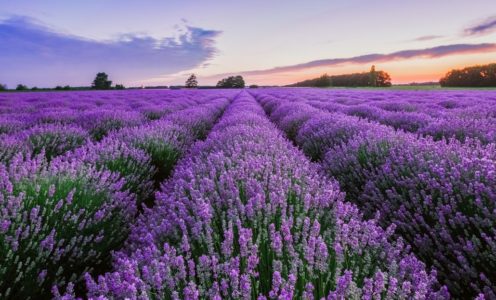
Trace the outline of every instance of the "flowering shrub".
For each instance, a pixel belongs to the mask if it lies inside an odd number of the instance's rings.
[[[361,199],[369,205],[369,212],[380,211],[383,224],[397,223],[398,231],[414,248],[419,257],[437,269],[453,291],[464,298],[474,296],[473,292],[484,293],[489,299],[496,297],[496,289],[493,284],[496,280],[495,272],[492,266],[496,265],[496,233],[493,228],[496,221],[496,164],[483,149],[476,151],[463,149],[456,141],[435,143],[422,140],[407,146],[392,147],[385,163],[372,174]]]
[[[346,108],[344,111],[347,114],[352,116],[356,116],[362,118],[376,121],[380,119],[382,118],[383,112],[381,109],[369,105],[364,104],[360,105],[352,106]]]
[[[318,160],[322,159],[326,151],[330,146],[345,142],[359,132],[367,129],[371,124],[366,121],[354,117],[350,123],[350,117],[334,114],[318,114],[303,124],[299,130],[295,140],[301,147],[304,152],[313,160]]]
[[[298,106],[296,102],[295,104],[286,105],[282,105],[274,111],[270,118],[274,123],[278,124],[281,129],[285,132],[289,139],[294,139],[297,135],[300,127],[317,113],[320,111],[314,108],[307,105]]]
[[[35,118],[34,118],[37,123],[42,124],[71,124],[75,122],[78,116],[77,111],[63,107],[50,107],[42,110],[38,112]]]
[[[376,127],[359,133],[348,141],[331,146],[326,153],[321,163],[323,170],[339,181],[341,187],[346,193],[347,199],[358,204],[361,208],[369,206],[369,202],[363,202],[359,200],[367,183],[373,176],[373,172],[384,164],[391,151],[391,147],[397,147],[398,149],[407,142],[410,142],[407,136],[395,133],[394,131],[386,127]],[[374,215],[375,211],[371,209],[366,211]]]
[[[216,121],[220,116],[229,102],[226,98],[219,98],[221,99],[216,99],[201,107],[194,107],[184,110],[178,111],[178,112],[167,116],[164,120],[168,120],[177,125],[182,126],[191,132],[191,135],[196,139],[204,139]]]
[[[96,143],[90,143],[71,152],[64,156],[58,158],[58,160],[74,163],[80,163],[82,162],[99,170],[107,170],[121,175],[124,179],[123,189],[128,190],[137,196],[137,205],[138,207],[152,197],[153,189],[153,179],[157,170],[152,164],[150,156],[142,150],[134,148],[123,142],[112,138],[108,138],[103,141]]]
[[[12,116],[5,116],[5,117],[0,115],[0,135],[13,133],[17,131],[21,130],[25,128],[25,123],[17,118]]]
[[[8,165],[13,158],[18,154],[26,156],[31,158],[31,154],[27,148],[25,144],[19,142],[19,140],[15,137],[7,135],[0,135],[0,163]]]
[[[125,142],[132,146],[145,151],[151,158],[151,162],[157,170],[154,176],[155,183],[159,183],[170,175],[177,161],[193,143],[197,139],[204,137],[221,114],[228,103],[226,99],[214,101],[203,107],[193,108],[177,112],[169,115],[166,119],[158,120],[148,124],[138,127],[124,129],[110,136],[111,137]]]
[[[143,122],[143,116],[137,112],[114,110],[100,110],[89,111],[81,114],[76,122],[78,124],[88,131],[94,140],[99,141],[103,139],[109,132],[123,128],[139,125]]]
[[[496,143],[496,119],[492,118],[478,119],[469,117],[463,118],[456,117],[454,118],[445,118],[434,121],[420,131],[422,134],[431,136],[436,140],[455,138],[463,143],[466,139],[476,138],[483,143]]]
[[[43,152],[48,161],[49,160],[68,151],[72,150],[86,143],[89,139],[88,133],[80,127],[69,125],[61,125],[49,124],[51,125],[36,126],[18,133],[13,136],[17,139],[19,144],[23,144],[33,155],[37,155]]]
[[[433,122],[431,117],[423,113],[405,112],[389,112],[383,114],[381,118],[377,121],[382,124],[390,126],[396,129],[400,129],[409,132],[417,132],[427,126],[432,122]]]
[[[0,294],[1,298],[24,299],[50,296],[52,285],[64,285],[70,281],[78,282],[84,273],[105,269],[109,262],[110,251],[119,248],[126,237],[129,224],[136,212],[134,196],[122,190],[123,181],[108,171],[102,172],[76,164],[59,163],[47,165],[40,156],[34,159],[23,160],[20,155],[13,159],[8,167],[0,164],[0,249]]]
[[[159,182],[168,177],[181,154],[185,151],[187,146],[191,144],[193,140],[191,135],[185,128],[166,121],[154,121],[153,123],[133,128],[127,128],[113,134],[108,138],[125,142],[132,147],[143,150],[150,156],[152,165],[157,171],[154,176],[154,180]]]

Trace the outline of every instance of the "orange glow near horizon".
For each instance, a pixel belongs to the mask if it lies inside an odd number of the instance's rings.
[[[450,69],[458,69],[470,66],[496,62],[496,56],[494,52],[489,53],[463,54],[437,58],[419,58],[408,60],[402,60],[386,62],[380,62],[375,64],[377,70],[383,70],[389,73],[392,79],[393,84],[404,84],[404,83],[437,81],[447,73]],[[265,85],[285,85],[317,77],[325,73],[329,75],[345,74],[359,72],[367,72],[372,64],[363,65],[361,64],[346,64],[339,66],[311,68],[293,72],[282,72],[270,74],[258,75],[248,75],[244,76],[246,81],[250,83],[259,83]]]

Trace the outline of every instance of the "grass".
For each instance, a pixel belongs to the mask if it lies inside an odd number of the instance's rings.
[[[326,89],[353,89],[376,90],[383,90],[406,91],[451,91],[449,90],[455,91],[459,90],[468,91],[496,91],[496,87],[442,87],[439,85],[421,85],[417,86],[409,85],[394,85],[390,87],[326,87]]]
[[[496,87],[442,87],[439,85],[430,85],[420,86],[398,85],[394,85],[388,89],[399,90],[450,90],[482,90],[495,91]]]

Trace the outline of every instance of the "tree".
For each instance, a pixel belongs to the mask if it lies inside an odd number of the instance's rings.
[[[191,76],[186,80],[185,87],[188,88],[197,88],[198,84],[197,78],[195,74],[191,74]]]
[[[112,81],[110,81],[108,80],[108,76],[107,74],[103,72],[98,72],[92,84],[92,88],[97,89],[105,90],[111,88]]]
[[[123,84],[116,84],[115,89],[120,90],[124,90],[125,88]]]
[[[317,87],[327,87],[331,86],[331,79],[329,75],[325,74],[323,74],[323,75],[316,79],[314,83],[314,86]]]
[[[375,69],[375,65],[372,65],[372,66],[369,73],[369,86],[376,87],[377,85],[377,73]]]
[[[462,69],[455,69],[448,72],[444,77],[440,79],[440,85],[444,87],[496,87],[496,63],[493,64],[473,66]]]
[[[6,91],[7,90],[7,86],[3,84],[0,84],[0,91]]]
[[[369,86],[380,87],[391,87],[391,78],[389,74],[383,71],[376,71],[375,66],[372,66],[371,70],[367,72],[327,76],[329,75],[325,74],[319,77],[299,82],[288,86],[303,87],[324,87],[328,86],[343,87],[365,87]]]
[[[23,91],[28,90],[28,87],[27,86],[22,84],[18,84],[16,88],[17,91]]]
[[[238,75],[239,76],[231,76],[223,79],[218,82],[216,86],[219,88],[243,88],[245,87],[245,83],[243,77]]]
[[[380,87],[391,87],[392,83],[391,82],[391,78],[389,74],[383,71],[377,71],[375,75],[375,86]]]

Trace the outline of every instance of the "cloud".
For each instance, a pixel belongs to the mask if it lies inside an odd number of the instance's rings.
[[[168,37],[157,39],[146,35],[126,34],[115,40],[102,41],[90,39],[58,32],[38,23],[34,20],[22,17],[13,17],[0,22],[0,82],[7,82],[9,86],[21,82],[26,84],[48,86],[59,84],[88,85],[98,71],[106,71],[114,82],[133,82],[152,77],[171,74],[201,66],[216,54],[215,41],[221,32],[188,26],[175,37]]]
[[[413,39],[413,41],[427,41],[443,38],[443,36],[437,35],[425,35],[427,36],[423,36]]]
[[[488,34],[496,31],[496,16],[494,16],[484,20],[473,26],[465,29],[464,31],[466,35],[477,35]]]
[[[326,67],[348,64],[361,64],[383,62],[416,58],[438,58],[446,56],[461,54],[470,54],[496,51],[496,44],[490,43],[485,43],[483,44],[458,44],[438,46],[431,48],[408,50],[404,50],[387,54],[369,54],[346,58],[337,58],[317,60],[299,64],[272,68],[272,69],[259,70],[239,72],[244,75],[263,75],[287,72],[293,72],[311,68]]]

